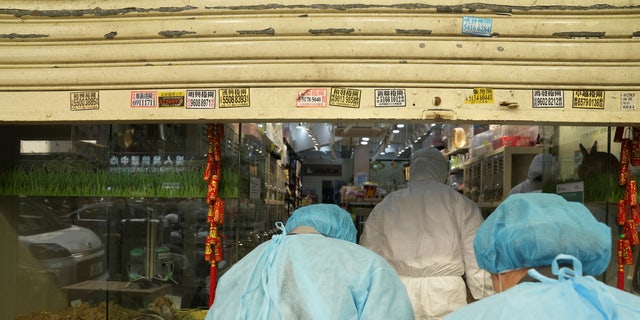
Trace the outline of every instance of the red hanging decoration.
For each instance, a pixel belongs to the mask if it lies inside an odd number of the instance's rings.
[[[637,127],[633,128],[633,135],[632,140],[630,144],[630,159],[631,165],[636,166],[640,166],[640,127]]]
[[[208,211],[207,220],[210,225],[210,230],[205,243],[205,261],[210,262],[209,304],[209,307],[214,303],[217,284],[217,268],[216,263],[222,261],[222,243],[221,238],[218,233],[218,225],[222,224],[224,220],[224,203],[222,199],[218,198],[219,184],[221,178],[222,168],[222,156],[221,143],[224,139],[224,124],[209,124],[207,134],[209,141],[209,146],[207,156],[207,163],[203,178],[208,182],[206,199],[208,206]]]
[[[633,219],[629,219],[626,223],[623,229],[624,234],[626,239],[630,242],[630,245],[636,245],[640,244],[640,239],[638,235],[637,226],[637,225]]]
[[[624,225],[627,220],[627,211],[626,200],[622,199],[618,200],[618,204],[617,221],[616,219],[617,224],[621,226]]]

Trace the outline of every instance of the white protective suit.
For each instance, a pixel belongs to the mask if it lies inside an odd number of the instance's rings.
[[[366,221],[360,244],[385,257],[398,273],[407,290],[412,303],[416,319],[440,319],[449,313],[467,304],[464,277],[475,300],[493,294],[490,275],[478,267],[473,250],[473,243],[476,231],[483,221],[479,208],[475,203],[445,184],[449,171],[448,162],[437,149],[430,148],[417,151],[412,160],[408,188],[395,191],[387,195],[372,211]]]
[[[539,192],[541,192],[544,184],[546,182],[557,177],[559,173],[559,168],[554,156],[550,154],[539,154],[534,157],[529,166],[527,179],[512,188],[509,194]]]

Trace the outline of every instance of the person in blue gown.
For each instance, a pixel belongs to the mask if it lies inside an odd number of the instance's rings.
[[[222,319],[316,319],[320,320],[335,319],[414,319],[412,307],[407,293],[394,269],[381,257],[356,243],[356,228],[349,213],[335,204],[317,204],[297,208],[284,226],[280,223],[275,224],[282,232],[253,250],[221,276],[217,288],[214,302],[206,316],[205,320]]]
[[[554,194],[536,193],[523,193],[508,196],[485,221],[478,230],[474,242],[474,249],[479,266],[491,273],[494,288],[497,294],[470,304],[448,315],[445,319],[450,320],[493,319],[640,319],[640,297],[608,285],[594,278],[605,271],[611,258],[611,231],[608,226],[596,220],[588,209],[582,203],[566,201],[563,197]]]

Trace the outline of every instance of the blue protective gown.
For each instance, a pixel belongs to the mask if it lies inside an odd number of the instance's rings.
[[[448,315],[444,320],[462,320],[485,319],[497,320],[516,319],[548,320],[585,319],[593,320],[602,319],[640,319],[640,297],[607,285],[590,276],[583,276],[578,260],[571,256],[561,254],[558,258],[569,259],[574,259],[574,272],[568,268],[557,269],[557,264],[554,273],[558,275],[558,279],[547,278],[531,269],[528,274],[541,282],[530,282],[522,283],[503,292],[470,304]]]
[[[394,269],[381,257],[369,250],[354,243],[355,229],[348,213],[336,206],[318,205],[298,210],[301,212],[310,211],[305,216],[296,211],[287,224],[287,231],[299,226],[312,226],[322,234],[289,234],[280,226],[283,233],[260,245],[243,258],[221,277],[216,292],[215,300],[207,315],[205,320],[220,319],[316,319],[320,320],[337,319],[341,320],[356,319],[414,319],[412,307],[407,293]]]

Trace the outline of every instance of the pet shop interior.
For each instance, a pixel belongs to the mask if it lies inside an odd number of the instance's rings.
[[[6,319],[203,319],[214,299],[217,280],[244,256],[277,233],[275,222],[284,222],[296,208],[314,203],[334,203],[349,211],[360,233],[370,211],[389,193],[407,187],[413,154],[422,148],[436,147],[449,162],[450,172],[446,184],[476,203],[486,218],[520,183],[529,180],[534,192],[556,193],[586,205],[598,220],[612,227],[612,255],[609,267],[598,279],[628,292],[640,294],[637,182],[640,171],[640,27],[640,9],[612,0],[605,6],[590,6],[577,0],[559,7],[537,5],[537,1],[522,1],[516,6],[445,1],[412,6],[393,6],[357,1],[362,7],[336,0],[322,6],[301,0],[266,7],[253,0],[229,1],[214,7],[183,0],[145,1],[8,1],[0,5],[0,88],[0,136],[0,272],[1,312]]]

